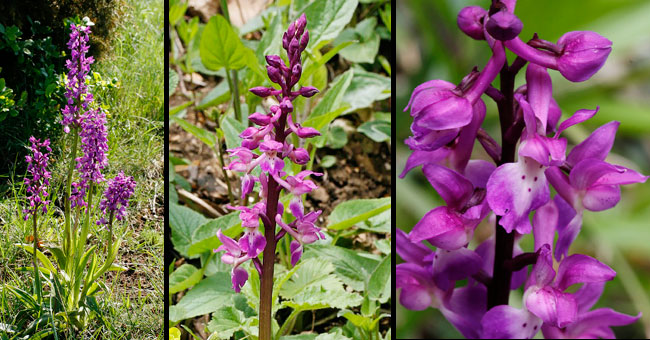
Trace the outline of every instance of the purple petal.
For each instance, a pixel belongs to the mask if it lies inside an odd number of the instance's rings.
[[[583,283],[600,282],[612,280],[616,276],[616,272],[606,265],[595,259],[585,255],[579,254],[574,254],[561,261],[560,265],[558,269],[557,279],[555,283],[556,287],[563,291],[570,286],[577,283]]]
[[[546,133],[548,134],[552,133],[556,131],[556,127],[558,122],[561,117],[562,112],[557,103],[552,97],[550,103],[548,116],[547,129]]]
[[[403,111],[406,112],[410,107],[411,112],[411,116],[415,117],[415,116],[419,115],[420,111],[431,103],[436,102],[449,95],[448,90],[454,89],[455,85],[449,82],[442,80],[431,80],[417,86],[413,91],[409,102]]]
[[[534,265],[527,283],[526,282],[526,287],[535,286],[535,285],[540,287],[548,285],[554,280],[555,276],[555,272],[553,268],[553,262],[551,257],[550,246],[544,244],[541,248],[536,264]]]
[[[558,239],[556,243],[555,258],[559,261],[563,256],[567,256],[569,247],[577,236],[581,229],[582,221],[582,211],[578,212],[559,196],[555,196],[555,201],[558,208],[559,215],[557,228],[558,232]]]
[[[604,175],[597,180],[596,184],[603,185],[621,185],[637,183],[643,183],[647,180],[649,176],[645,176],[631,169],[621,166],[617,165],[613,165],[613,167],[618,170],[615,172],[610,172]]]
[[[512,13],[507,11],[498,11],[498,12],[490,16],[486,23],[485,27],[489,34],[496,39],[503,41],[510,40],[518,36],[522,29],[523,25],[520,19]]]
[[[575,324],[570,326],[570,331],[571,335],[577,338],[590,338],[597,334],[602,334],[604,329],[607,329],[612,326],[623,326],[631,324],[637,321],[641,316],[641,312],[636,316],[631,316],[617,312],[609,308],[600,308],[586,313],[581,316],[579,321]]]
[[[440,130],[457,128],[465,126],[471,122],[473,115],[473,110],[472,105],[468,99],[456,95],[450,92],[444,99],[431,103],[422,109],[422,111],[415,119],[418,125],[434,130]]]
[[[518,309],[508,305],[499,305],[489,310],[483,317],[481,321],[482,331],[481,338],[490,339],[528,339],[533,337],[539,330],[543,322],[533,314],[524,309]]]
[[[611,185],[599,185],[588,188],[583,198],[582,203],[585,209],[592,211],[600,211],[612,208],[620,201],[620,190],[619,186]]]
[[[408,263],[403,263],[396,266],[396,289],[401,290],[399,299],[401,304],[406,308],[412,310],[424,310],[431,306],[433,299],[433,285],[432,281],[430,286],[426,284],[430,279],[425,269],[417,265]]]
[[[467,6],[462,9],[459,13],[457,17],[457,24],[460,30],[472,38],[476,40],[484,40],[484,33],[482,21],[487,14],[486,10],[478,6]]]
[[[290,245],[291,257],[291,263],[294,267],[299,260],[301,256],[303,250],[302,246],[297,240],[293,240]]]
[[[232,282],[233,288],[238,294],[241,290],[241,287],[244,285],[248,278],[248,274],[246,270],[240,267],[236,267],[235,269],[234,267],[231,274],[232,278]]]
[[[583,190],[590,187],[605,175],[617,173],[619,170],[614,166],[606,162],[594,159],[583,159],[574,166],[569,176],[571,184],[575,188]]]
[[[414,227],[409,236],[412,242],[419,242],[425,240],[429,241],[433,245],[439,248],[450,250],[454,250],[464,246],[468,243],[470,236],[465,228],[464,222],[458,213],[446,207],[438,207],[428,212]]]
[[[576,301],[578,308],[578,313],[583,314],[590,310],[600,297],[604,289],[605,282],[595,282],[591,283],[586,283],[581,286],[573,295]]]
[[[553,242],[558,219],[558,209],[553,199],[549,201],[549,202],[537,210],[533,218],[534,251],[538,251],[544,244],[548,244],[552,253]]]
[[[467,278],[480,271],[483,264],[481,257],[473,251],[462,247],[453,251],[438,249],[434,257],[433,268],[434,281],[439,288],[446,291],[453,286],[453,282]]]
[[[493,163],[483,160],[470,160],[467,165],[465,169],[464,175],[472,184],[473,188],[486,188],[488,180],[490,176],[494,171],[496,167]]]
[[[290,202],[289,207],[292,214],[295,218],[299,220],[303,219],[304,215],[304,209],[301,197],[298,196],[293,198]]]
[[[428,256],[432,254],[432,250],[425,246],[420,242],[413,242],[409,239],[407,234],[402,230],[398,228],[396,231],[397,234],[396,247],[397,252],[400,257],[407,262],[414,263],[422,265],[426,265],[424,259]]]
[[[218,239],[222,242],[222,244],[216,251],[226,250],[226,251],[234,254],[237,256],[241,253],[241,249],[239,245],[236,241],[229,237],[225,235],[221,232],[221,229],[218,229],[216,234],[217,234]]]
[[[432,165],[430,164],[423,167],[423,172],[430,183],[451,209],[460,210],[472,194],[473,190],[473,186],[470,181],[460,174],[448,168],[438,165]]]
[[[478,131],[485,117],[486,111],[486,107],[483,101],[479,98],[473,106],[473,116],[472,121],[461,129],[456,143],[453,148],[453,152],[449,156],[449,162],[452,168],[460,172],[463,172],[471,156]]]
[[[596,33],[589,31],[576,31],[566,33],[559,39],[557,44],[561,47],[563,52],[557,61],[558,70],[567,79],[574,82],[580,82],[588,79],[602,67],[611,51],[612,42]]]
[[[499,166],[490,177],[487,184],[487,200],[490,207],[497,215],[503,216],[499,223],[508,232],[515,230],[522,234],[530,233],[532,228],[528,216],[529,212],[545,204],[550,198],[550,192],[542,166],[533,160],[523,157],[516,163],[509,163]]]
[[[594,158],[600,160],[604,160],[611,149],[613,145],[616,132],[620,123],[616,121],[612,121],[594,130],[589,137],[579,144],[575,146],[567,156],[567,162],[571,165],[575,165],[582,160],[590,158]]]
[[[446,157],[450,150],[443,149],[439,149],[435,151],[413,151],[407,160],[405,167],[403,171],[399,176],[400,178],[404,178],[408,172],[414,168],[424,164],[436,164]]]
[[[470,339],[480,337],[480,329],[481,320],[486,311],[487,289],[481,284],[469,285],[454,290],[453,294],[446,304],[444,308],[440,308],[440,310],[447,320],[454,325],[463,336]]]
[[[561,123],[557,130],[556,135],[557,136],[563,132],[566,129],[572,126],[583,122],[593,117],[598,111],[599,107],[594,110],[582,109],[575,112],[572,116]]]
[[[548,180],[562,198],[566,201],[572,204],[577,201],[578,197],[577,191],[572,187],[570,183],[569,178],[560,168],[555,166],[552,166],[545,170],[545,174]]]
[[[412,150],[430,151],[434,151],[452,142],[458,135],[460,129],[458,128],[441,130],[434,130],[416,125],[418,121],[414,121],[411,126],[412,135],[405,140],[405,144]]]
[[[526,292],[525,299],[526,308],[532,313],[539,317],[546,323],[562,328],[576,320],[577,316],[577,309],[576,302],[571,294],[561,292],[551,287],[546,286],[540,289],[533,289]]]
[[[539,128],[542,133],[546,131],[547,127],[549,108],[552,95],[552,84],[551,79],[546,68],[533,63],[529,63],[526,70],[527,98],[530,105],[534,112],[535,116],[541,124]]]

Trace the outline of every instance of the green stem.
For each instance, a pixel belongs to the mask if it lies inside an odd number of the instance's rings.
[[[295,324],[295,320],[300,312],[302,312],[302,310],[298,309],[294,309],[291,313],[277,333],[275,338],[279,339],[281,336],[289,334],[292,331]]]
[[[221,163],[221,170],[223,174],[224,179],[226,183],[228,192],[228,197],[230,202],[234,202],[233,197],[230,181],[226,171],[224,168],[225,167],[225,163],[222,150],[221,147],[221,141],[219,137],[218,136],[215,144],[216,150],[216,151]],[[218,115],[216,119],[217,126],[218,130],[220,127],[219,119]],[[241,206],[245,205],[245,203],[242,198]]]
[[[232,98],[234,111],[235,113],[235,117],[237,121],[241,122],[241,115],[239,103],[239,99],[237,85],[235,84],[231,81],[230,70],[229,68],[226,68],[225,71],[228,84]]]
[[[63,243],[63,250],[65,255],[70,256],[69,252],[73,243],[73,234],[71,228],[71,220],[70,215],[71,205],[70,200],[72,179],[73,175],[75,161],[77,152],[79,137],[76,127],[72,132],[74,136],[70,161],[68,168],[67,178],[66,182],[64,202],[65,225]]]
[[[41,301],[41,289],[40,276],[37,256],[38,246],[37,223],[37,211],[35,210],[33,214],[33,238],[34,242],[33,251],[33,259],[34,277],[35,291],[39,305]],[[38,209],[38,206],[35,208]]]

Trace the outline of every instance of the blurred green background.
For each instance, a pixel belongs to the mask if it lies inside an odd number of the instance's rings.
[[[570,83],[553,70],[554,97],[562,108],[564,120],[578,109],[600,107],[598,114],[587,122],[571,128],[562,134],[569,140],[569,149],[587,136],[598,126],[613,120],[621,121],[613,151],[606,160],[650,174],[650,0],[607,0],[569,1],[563,0],[519,1],[515,12],[525,25],[520,36],[526,42],[536,31],[542,39],[554,42],[566,31],[583,30],[595,31],[613,41],[613,49],[604,67],[591,79],[582,83]],[[410,151],[402,141],[410,135],[411,116],[403,112],[412,91],[419,83],[440,78],[457,84],[474,66],[483,68],[490,55],[486,43],[472,40],[457,29],[456,16],[462,7],[472,5],[488,8],[490,1],[428,0],[397,1],[397,90],[396,141],[397,174],[402,171]],[[617,271],[617,277],[606,285],[605,292],[594,308],[609,307],[627,314],[643,313],[641,320],[630,326],[613,328],[618,338],[650,338],[650,183],[624,186],[621,201],[615,208],[599,213],[585,212],[582,231],[570,249],[570,253],[582,253],[596,257]],[[419,170],[414,170],[404,179],[397,179],[396,227],[408,231],[429,210],[443,203]],[[462,337],[434,308],[418,313],[397,306],[397,338],[455,338]],[[496,105],[484,95],[488,111],[483,127],[498,141],[500,141]],[[477,229],[475,240],[483,240],[493,232],[494,227],[484,222]],[[525,251],[532,251],[532,235],[526,235],[520,244]],[[521,289],[511,294],[511,305],[521,306]],[[489,159],[477,142],[472,158]],[[524,84],[522,71],[516,85]],[[478,242],[474,240],[470,247],[475,247]]]

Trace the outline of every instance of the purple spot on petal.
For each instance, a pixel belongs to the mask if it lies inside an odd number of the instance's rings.
[[[534,178],[534,181],[537,181],[538,177],[536,175]]]
[[[531,188],[528,188],[528,192],[531,192]]]
[[[521,179],[524,180],[526,176],[524,175],[522,175]]]
[[[527,323],[525,323],[521,326],[525,328],[527,325]]]

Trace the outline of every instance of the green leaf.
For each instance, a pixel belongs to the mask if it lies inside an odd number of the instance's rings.
[[[265,55],[280,55],[282,40],[283,29],[282,24],[282,16],[279,11],[273,16],[270,22],[268,29],[264,33],[255,51],[259,61],[265,64]]]
[[[371,106],[373,102],[385,99],[390,97],[391,79],[376,73],[368,72],[360,68],[354,68],[354,77],[346,90],[342,100],[351,106],[350,111]]]
[[[169,320],[174,323],[197,316],[211,313],[216,311],[225,306],[232,305],[232,297],[236,294],[232,288],[231,283],[230,273],[224,272],[219,272],[214,275],[204,279],[186,293],[176,305],[171,306],[169,310]]]
[[[168,71],[169,73],[168,96],[172,96],[176,89],[179,83],[179,76],[176,71],[170,68]]]
[[[237,331],[242,330],[252,334],[252,328],[250,325],[250,321],[244,315],[244,313],[231,306],[227,306],[221,308],[215,312],[207,326],[209,332],[216,333],[218,339],[229,339]]]
[[[182,0],[172,0],[169,4],[169,12],[168,16],[170,24],[175,27],[178,21],[182,19],[188,5],[186,1]]]
[[[333,230],[340,230],[349,228],[360,222],[364,221],[391,208],[391,200],[390,196],[385,198],[373,199],[364,199],[350,200],[342,203],[336,206],[328,218],[329,222],[328,229]]]
[[[324,168],[328,168],[332,166],[336,163],[336,157],[335,157],[331,155],[326,155],[321,159],[320,166]]]
[[[169,293],[172,294],[182,291],[191,287],[197,284],[201,279],[203,275],[203,270],[198,269],[192,265],[186,263],[177,269],[170,275],[169,280]]]
[[[308,5],[304,10],[305,15],[308,23],[307,28],[310,33],[309,49],[318,49],[326,42],[336,38],[343,29],[350,21],[358,4],[358,0],[330,0],[326,1],[315,1]]]
[[[226,145],[228,149],[234,148],[241,145],[241,139],[239,135],[245,128],[243,124],[234,118],[230,116],[226,115],[221,122],[221,128],[225,135]]]
[[[378,300],[381,296],[384,291],[386,285],[390,284],[391,280],[391,257],[392,256],[388,255],[379,263],[370,276],[368,280],[368,285],[367,292],[368,296],[372,299]]]
[[[169,217],[169,222],[172,234],[171,239],[175,249],[183,256],[189,257],[188,251],[190,246],[192,243],[192,235],[195,229],[204,224],[208,221],[203,215],[189,208],[175,204],[170,204]]]
[[[301,333],[303,334],[290,335],[286,336],[282,336],[281,335],[280,340],[314,340],[318,335],[319,334],[311,333]]]
[[[390,122],[376,120],[363,123],[357,129],[357,131],[362,133],[374,141],[379,143],[380,142],[389,141],[391,137],[391,126]]]
[[[340,126],[331,126],[329,130],[328,143],[330,147],[335,149],[339,149],[345,146],[348,141],[348,137],[346,131]]]
[[[183,129],[197,138],[207,145],[212,148],[215,146],[215,137],[213,133],[186,121],[186,120],[176,116],[170,116],[171,120],[181,126]]]
[[[336,78],[331,85],[323,97],[313,109],[305,123],[310,120],[334,111],[343,106],[343,101],[344,95],[350,86],[356,70],[350,69]]]
[[[354,41],[344,41],[341,42],[333,48],[329,50],[326,54],[318,58],[316,62],[311,62],[306,66],[301,79],[306,79],[310,77],[315,71],[324,65],[332,58],[342,49],[356,42]],[[300,83],[303,84],[302,80]]]
[[[352,339],[348,337],[343,335],[341,329],[338,329],[336,332],[324,333],[318,335],[315,339],[316,340],[352,340]]]
[[[359,229],[367,230],[372,232],[381,233],[391,233],[392,220],[391,219],[391,208],[383,212],[372,217],[367,220],[363,223],[357,224]]]
[[[215,106],[225,102],[230,99],[230,90],[227,81],[222,81],[214,88],[204,97],[196,108],[198,110],[203,110],[207,108]]]
[[[331,263],[326,260],[312,258],[302,262],[296,272],[292,275],[290,279],[283,284],[280,289],[280,296],[286,299],[291,299],[309,287],[321,287],[327,289],[342,289],[342,282],[333,273],[335,268]]]
[[[209,21],[204,28],[200,42],[200,54],[203,65],[210,70],[217,70],[223,67],[236,70],[246,66],[248,56],[247,53],[248,48],[243,45],[241,41],[228,22],[222,15],[215,15]]]
[[[301,292],[294,296],[291,300],[283,301],[282,305],[294,309],[298,309],[303,311],[308,310],[314,310],[328,308],[338,308],[340,309],[357,306],[361,304],[363,299],[358,293],[348,292],[341,287],[341,289],[328,289],[317,286],[309,286]]]
[[[380,16],[385,26],[388,30],[390,32],[391,32],[392,26],[391,27],[392,18],[391,14],[392,8],[391,4],[386,4],[383,9],[380,10]]]
[[[241,225],[241,221],[239,218],[239,212],[232,212],[232,213],[222,216],[216,219],[211,220],[195,229],[192,235],[192,243],[188,250],[188,254],[191,256],[216,249],[221,245],[221,241],[216,237],[216,230],[221,229],[224,234],[230,237],[234,237],[240,234],[242,230]]]
[[[370,274],[370,270],[376,267],[379,261],[368,257],[368,253],[356,252],[352,250],[332,245],[325,245],[311,244],[306,246],[306,250],[303,254],[304,259],[313,258],[318,258],[326,260],[333,264],[335,268],[334,274],[338,276],[346,285],[355,290],[360,291],[364,290],[366,280]]]
[[[334,40],[334,44],[337,44],[343,41],[354,40],[358,40],[358,43],[350,45],[339,52],[340,55],[351,62],[362,63],[374,63],[375,58],[379,50],[380,36],[375,30],[377,23],[377,19],[374,17],[370,17],[358,23],[354,29],[346,29]]]

